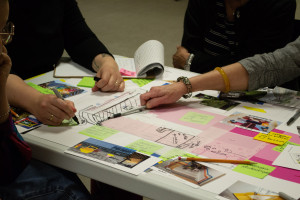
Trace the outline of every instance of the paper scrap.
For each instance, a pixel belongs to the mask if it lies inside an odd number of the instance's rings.
[[[247,164],[241,164],[234,168],[233,171],[234,171],[245,174],[251,176],[256,177],[262,179],[269,174],[276,168],[274,167],[258,163],[256,163],[254,164],[245,165]]]
[[[51,89],[45,88],[42,87],[30,82],[26,83],[33,88],[37,90],[43,94],[54,94],[54,93]]]
[[[282,152],[286,147],[288,145],[300,146],[300,144],[295,143],[288,141],[282,145],[279,145],[273,148],[272,150],[280,152]]]
[[[139,86],[140,87],[141,87],[153,81],[155,79],[131,79],[132,81],[133,82]]]
[[[259,112],[265,113],[267,112],[263,109],[253,107],[243,106],[245,108],[249,110],[251,110]]]
[[[172,159],[176,157],[198,157],[194,155],[186,152],[186,151],[176,148],[174,148],[170,150],[165,153],[162,154],[159,158],[163,160],[164,161]]]
[[[282,145],[286,143],[286,142],[292,137],[284,134],[276,133],[271,131],[271,132],[267,134],[261,133],[257,134],[254,138],[254,139],[274,144]]]
[[[128,148],[133,149],[140,152],[145,154],[150,155],[157,151],[158,150],[163,148],[164,146],[148,141],[141,139],[138,140],[126,146]]]
[[[107,127],[95,125],[93,126],[92,126],[79,132],[79,133],[99,140],[103,140],[119,132],[118,130],[115,130]]]
[[[181,118],[179,119],[182,121],[194,123],[205,125],[209,123],[210,121],[214,119],[214,116],[200,113],[194,112],[188,112]]]
[[[95,85],[95,81],[94,81],[93,77],[83,77],[81,81],[77,84],[77,86],[82,87],[86,87],[91,88]]]

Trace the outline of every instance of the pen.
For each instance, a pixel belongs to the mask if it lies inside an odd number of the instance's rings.
[[[18,118],[20,116],[12,109],[10,109],[11,113],[16,117]]]
[[[63,100],[65,99],[61,96],[61,95],[57,90],[56,88],[52,88],[53,91],[57,97]],[[74,117],[72,119],[78,124],[80,124],[78,119],[75,114]]]
[[[286,194],[282,192],[280,192],[278,193],[279,197],[283,198],[285,200],[295,200],[297,199],[293,198]]]
[[[213,162],[224,163],[241,164],[255,164],[255,162],[249,161],[233,160],[216,159],[202,158],[197,158],[187,157],[189,158],[183,157],[178,157],[178,160],[187,161],[191,161],[208,162]]]
[[[294,115],[288,120],[287,125],[289,125],[293,123],[294,121],[300,117],[300,109],[298,109]]]
[[[133,109],[130,110],[122,113],[113,114],[113,116],[107,118],[110,119],[119,117],[124,116],[138,112],[144,111],[143,110],[147,107],[145,106],[140,106],[140,107]]]

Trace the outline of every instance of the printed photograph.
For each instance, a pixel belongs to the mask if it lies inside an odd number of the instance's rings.
[[[190,182],[201,186],[217,178],[221,177],[224,173],[214,169],[206,166],[194,161],[184,161],[172,160],[172,159],[161,163],[155,166],[162,170],[172,174],[178,177]]]
[[[207,106],[208,106],[224,110],[228,111],[232,109],[238,105],[241,104],[230,100],[223,99],[219,99],[219,98],[207,95],[200,93],[198,94],[193,97],[200,99],[200,104]]]
[[[275,121],[270,119],[266,119],[255,116],[245,114],[237,112],[233,114],[224,119],[222,122],[227,124],[237,126],[237,127],[247,129],[258,132],[268,133],[277,127],[282,122]]]

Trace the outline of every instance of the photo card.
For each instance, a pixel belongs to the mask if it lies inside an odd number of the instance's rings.
[[[281,122],[275,121],[273,120],[260,117],[246,114],[238,112],[236,112],[231,115],[227,117],[222,121],[221,122],[226,124],[253,131],[264,133],[268,133],[274,129],[279,125],[281,124]]]

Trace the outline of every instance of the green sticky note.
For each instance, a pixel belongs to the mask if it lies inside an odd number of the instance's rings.
[[[118,130],[115,130],[107,127],[95,125],[93,126],[92,126],[79,132],[79,133],[96,139],[103,140],[119,132]]]
[[[86,87],[91,88],[95,85],[95,81],[94,81],[93,77],[83,77],[81,81],[77,84],[77,86],[82,87]]]
[[[72,119],[69,120],[65,119],[61,122],[61,124],[57,126],[47,125],[50,126],[54,127],[67,126],[74,126],[79,125]]]
[[[293,142],[288,141],[282,145],[278,145],[272,149],[272,150],[276,151],[281,152],[286,148],[286,146],[290,144],[291,145],[300,146],[300,144],[293,143]]]
[[[270,166],[259,163],[255,163],[257,164],[241,164],[234,168],[233,171],[234,171],[248,175],[258,178],[262,179],[269,174],[276,168],[271,166]]]
[[[210,115],[203,114],[195,112],[188,112],[181,118],[179,119],[182,121],[194,123],[205,125],[209,123],[213,118],[214,120],[214,116]]]
[[[177,148],[174,148],[170,150],[165,153],[164,153],[159,157],[164,161],[177,157],[198,157],[194,155],[193,155],[182,150]]]
[[[33,88],[44,94],[54,94],[54,93],[51,89],[45,88],[42,87],[30,82],[26,83]]]
[[[153,153],[162,148],[163,148],[163,146],[152,142],[141,139],[138,140],[132,143],[125,147],[132,149],[133,149],[139,152],[149,155],[153,154]]]
[[[138,85],[140,87],[141,87],[153,81],[155,79],[131,79],[131,81]]]

